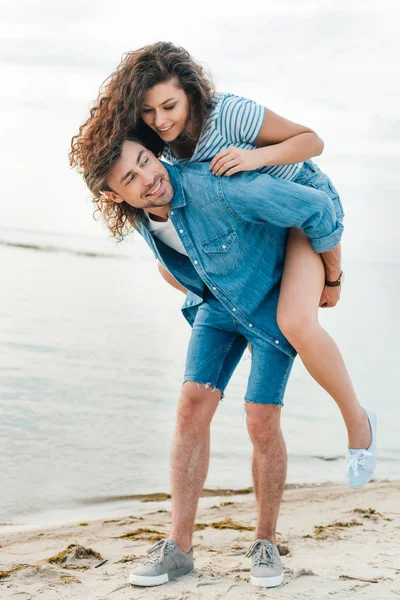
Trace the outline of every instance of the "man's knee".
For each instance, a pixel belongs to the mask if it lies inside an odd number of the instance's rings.
[[[280,423],[281,409],[281,405],[267,404],[246,403],[247,427],[250,436],[254,444],[264,443],[276,435],[281,433]]]
[[[221,392],[210,385],[188,381],[184,383],[179,401],[177,415],[178,426],[187,427],[200,427],[208,426],[211,421],[219,402],[221,398]]]

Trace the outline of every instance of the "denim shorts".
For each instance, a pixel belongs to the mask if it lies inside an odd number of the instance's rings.
[[[293,182],[296,183],[317,189],[326,193],[331,199],[334,205],[338,221],[343,224],[344,213],[342,203],[338,192],[329,177],[319,169],[319,167],[311,160],[307,160],[303,165]]]
[[[245,398],[247,402],[266,404],[283,405],[283,398],[290,373],[293,363],[293,359],[270,343],[257,336],[253,335],[238,322],[208,290],[204,301],[199,308],[193,326],[187,354],[184,381],[192,381],[221,391],[223,396],[231,377],[245,350],[248,343],[252,346],[251,368]]]

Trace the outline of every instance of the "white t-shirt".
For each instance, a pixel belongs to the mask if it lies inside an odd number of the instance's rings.
[[[149,228],[151,233],[164,243],[178,252],[184,255],[188,256],[179,236],[175,229],[173,223],[169,218],[167,222],[156,221],[152,220],[146,211],[146,215],[148,219]]]

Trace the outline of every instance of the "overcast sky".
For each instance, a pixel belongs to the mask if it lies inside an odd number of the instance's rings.
[[[1,152],[2,186],[0,217],[2,226],[104,236],[102,228],[92,221],[88,194],[79,177],[69,169],[67,155],[71,138],[85,118],[102,82],[118,64],[123,53],[161,39],[170,40],[185,47],[211,70],[219,90],[234,92],[259,101],[284,116],[313,127],[325,141],[325,154],[317,161],[341,189],[350,227],[358,232],[353,247],[358,258],[363,255],[366,244],[371,241],[392,256],[398,251],[397,231],[400,214],[398,192],[399,136],[400,132],[398,59],[400,55],[398,2],[394,0],[372,1],[254,1],[248,4],[252,13],[246,14],[244,2],[167,2],[83,1],[19,0],[0,7],[0,69],[3,81],[1,99]]]

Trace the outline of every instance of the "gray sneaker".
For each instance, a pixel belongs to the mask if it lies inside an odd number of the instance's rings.
[[[275,587],[280,585],[283,581],[284,574],[279,552],[276,546],[266,539],[257,539],[247,550],[246,557],[252,557],[251,582],[254,586],[265,587]]]
[[[129,583],[139,586],[156,586],[166,583],[171,580],[186,574],[193,570],[194,566],[193,548],[187,553],[183,552],[174,540],[167,539],[159,541],[147,551],[148,558],[129,575]]]

